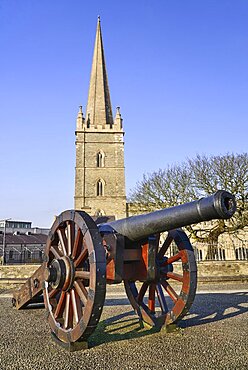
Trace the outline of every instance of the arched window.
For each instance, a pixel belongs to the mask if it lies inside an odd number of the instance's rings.
[[[97,167],[104,167],[104,160],[105,156],[103,151],[99,151],[97,154],[96,160],[97,164]]]
[[[97,196],[103,196],[104,194],[104,184],[103,180],[99,179],[101,180],[98,180],[97,184],[96,191]]]

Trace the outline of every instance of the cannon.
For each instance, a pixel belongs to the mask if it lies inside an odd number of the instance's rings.
[[[197,282],[197,268],[193,249],[186,234],[181,228],[188,225],[215,219],[228,219],[234,214],[236,207],[234,196],[222,189],[212,195],[192,202],[146,214],[97,225],[89,215],[83,211],[71,210],[64,211],[55,220],[48,235],[43,263],[18,291],[14,292],[12,302],[17,309],[24,308],[31,304],[44,301],[52,337],[62,346],[71,351],[87,348],[87,340],[98,324],[104,304],[106,289],[106,284],[117,284],[123,282],[128,299],[141,321],[153,327],[161,328],[179,321],[189,310],[195,297]],[[168,232],[164,242],[160,244],[160,233]]]

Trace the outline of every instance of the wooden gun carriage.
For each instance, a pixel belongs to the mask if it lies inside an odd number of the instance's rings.
[[[227,192],[222,190],[208,197],[178,206],[103,224],[97,225],[89,215],[84,212],[73,210],[65,211],[57,217],[50,230],[46,245],[44,262],[18,291],[13,292],[13,305],[18,309],[24,308],[31,304],[44,301],[47,313],[48,322],[54,339],[60,344],[70,350],[87,348],[87,340],[98,324],[104,304],[106,289],[106,284],[115,284],[123,282],[127,296],[132,306],[142,321],[152,326],[160,327],[178,322],[187,312],[191,306],[195,296],[197,281],[197,268],[193,249],[186,234],[180,228],[187,225],[214,219],[228,219],[234,214],[236,207],[234,196]],[[160,233],[168,231],[167,237],[161,246],[159,242]],[[168,257],[167,252],[173,244],[174,254]],[[176,282],[177,289],[173,288],[172,282]]]

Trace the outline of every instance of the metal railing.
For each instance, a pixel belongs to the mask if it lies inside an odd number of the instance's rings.
[[[248,260],[248,245],[228,247],[219,246],[213,248],[213,246],[209,244],[204,243],[196,246],[194,246],[194,250],[196,261],[224,261],[228,260],[232,261],[236,260],[240,261],[244,260]],[[20,250],[19,248],[12,247],[5,250],[4,256],[5,254],[4,264],[10,265],[17,264],[42,264],[44,257],[44,248],[40,247],[41,248],[36,247],[32,248],[25,247]],[[178,251],[177,247],[174,242],[172,242],[166,255],[169,257],[175,255]],[[0,264],[3,264],[3,249],[0,245]]]
[[[20,264],[40,264],[43,262],[44,254],[44,250],[40,248],[32,249],[25,248],[20,251],[18,249],[14,248],[7,250],[5,250],[4,259],[4,263],[2,263],[3,261],[3,252],[0,247],[0,254],[1,264],[7,265]]]
[[[237,260],[240,261],[244,260],[248,260],[248,243],[243,243],[243,245],[225,246],[222,245],[214,246],[212,244],[204,243],[200,243],[197,245],[193,245],[196,261],[229,261],[233,261]],[[175,243],[172,241],[166,255],[168,258],[178,253],[178,249]]]

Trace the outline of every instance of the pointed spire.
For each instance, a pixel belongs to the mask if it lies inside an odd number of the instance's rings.
[[[97,127],[97,125],[101,125],[103,128],[108,124],[112,127],[113,123],[113,119],[112,112],[109,89],[104,55],[104,51],[101,32],[100,17],[98,16],[97,28],[95,42],[94,52],[92,65],[90,82],[86,115],[89,119],[90,127]]]
[[[85,120],[83,116],[82,106],[79,106],[79,111],[77,117],[77,130],[82,130]]]
[[[120,111],[120,107],[118,107],[120,106],[116,107],[116,114],[114,122],[117,127],[118,130],[122,130],[122,123],[123,119],[122,119]]]

